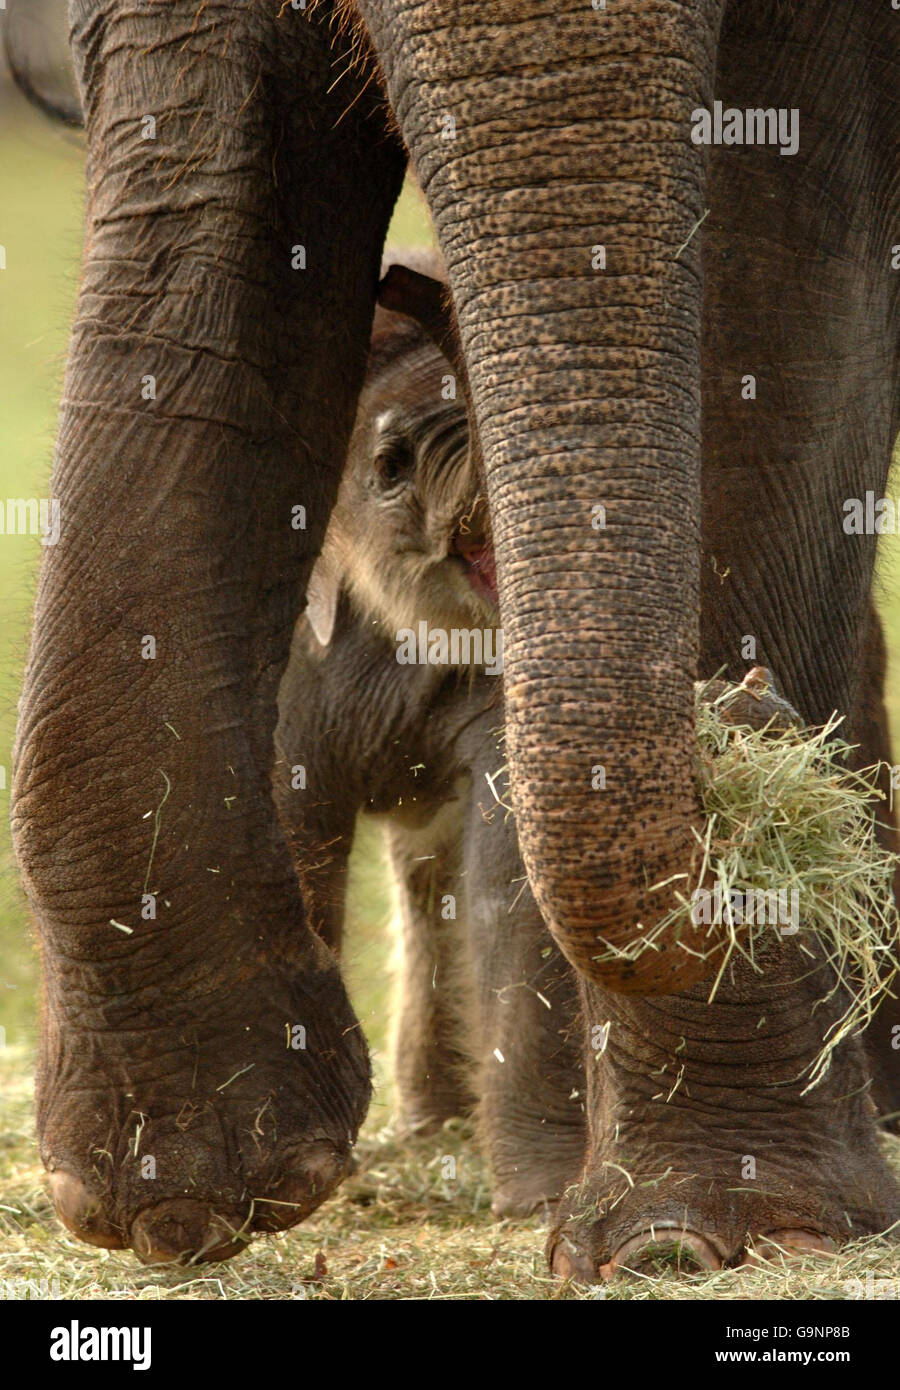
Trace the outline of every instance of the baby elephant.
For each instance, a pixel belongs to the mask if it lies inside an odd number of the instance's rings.
[[[523,1213],[554,1199],[578,1176],[584,1147],[583,1068],[575,1030],[575,977],[546,932],[526,881],[513,824],[503,805],[502,635],[499,631],[493,558],[457,373],[444,353],[453,338],[440,284],[399,270],[388,279],[373,329],[368,371],[337,502],[309,585],[307,614],[299,621],[281,690],[275,790],[313,925],[336,952],[340,951],[348,860],[359,811],[380,821],[396,885],[403,959],[392,1047],[402,1120],[417,1131],[475,1110],[494,1178],[494,1210],[500,1214]],[[418,259],[418,267],[435,275],[435,261]]]

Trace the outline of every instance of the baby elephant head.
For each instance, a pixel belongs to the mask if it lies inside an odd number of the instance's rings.
[[[309,582],[307,616],[321,645],[331,641],[339,595],[344,591],[359,614],[381,625],[392,642],[401,629],[414,629],[424,620],[431,630],[495,627],[499,622],[494,564],[486,501],[470,447],[463,385],[455,352],[452,318],[441,280],[408,267],[395,267],[382,285],[389,287],[376,312],[367,371],[340,489],[320,556]],[[406,258],[433,272],[439,269],[435,256]]]

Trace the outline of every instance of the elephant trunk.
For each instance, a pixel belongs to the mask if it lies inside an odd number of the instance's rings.
[[[457,66],[476,63],[479,79],[417,85],[407,78],[407,37],[420,74],[448,66],[441,33],[387,35],[390,90],[432,208],[452,287],[488,483],[505,639],[507,738],[513,805],[529,879],[549,927],[568,958],[585,976],[611,989],[647,994],[676,992],[710,968],[669,939],[629,960],[615,954],[632,947],[674,905],[673,888],[651,891],[676,875],[685,890],[702,818],[693,781],[693,693],[698,647],[700,515],[700,371],[701,287],[698,227],[704,215],[705,151],[692,142],[692,110],[710,103],[721,0],[654,0],[601,13],[580,3],[539,5],[532,25],[453,32]]]
[[[705,972],[697,958],[665,942],[632,961],[615,957],[673,906],[672,887],[687,889],[702,816],[694,785],[693,683],[696,673],[699,590],[699,406],[694,381],[697,361],[688,331],[656,349],[634,348],[606,375],[599,366],[600,349],[591,350],[598,365],[572,377],[582,401],[552,398],[548,382],[519,431],[483,422],[504,628],[508,765],[521,849],[538,904],[560,947],[582,974],[606,987],[643,993],[673,993]],[[693,418],[667,418],[674,396],[683,395]],[[631,375],[631,389],[619,394],[612,381]],[[572,422],[575,412],[590,417],[584,428]],[[667,892],[652,890],[676,879]]]

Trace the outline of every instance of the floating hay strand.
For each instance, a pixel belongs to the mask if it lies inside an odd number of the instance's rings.
[[[714,1000],[724,973],[738,951],[761,976],[773,953],[789,942],[809,959],[811,972],[819,972],[825,959],[834,982],[814,1011],[836,997],[844,1010],[826,1029],[820,1051],[806,1072],[808,1092],[826,1077],[835,1047],[867,1026],[897,973],[900,924],[891,886],[898,856],[880,847],[875,836],[875,804],[885,799],[875,784],[878,766],[852,772],[845,761],[852,747],[834,736],[842,720],[834,717],[818,730],[785,727],[775,719],[760,730],[735,722],[729,704],[747,696],[747,686],[729,686],[712,698],[721,681],[697,685],[697,787],[708,818],[691,876],[684,875],[674,908],[633,946],[618,951],[607,945],[602,958],[634,958],[674,930],[681,948],[718,962],[708,998]],[[701,885],[718,910],[703,915],[688,884]],[[771,911],[773,903],[793,905],[789,923]]]

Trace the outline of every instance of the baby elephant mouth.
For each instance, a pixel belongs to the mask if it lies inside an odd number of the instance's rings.
[[[461,559],[471,586],[480,596],[487,599],[492,605],[497,606],[498,598],[494,550],[492,543],[482,535],[472,530],[466,530],[461,526],[456,529],[451,545],[451,554]]]

